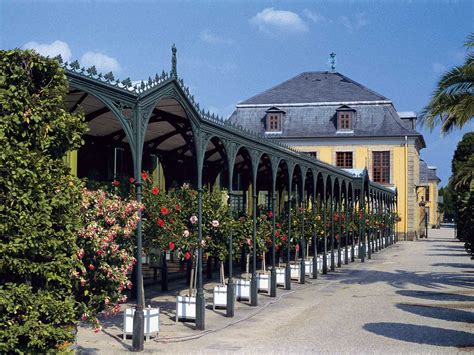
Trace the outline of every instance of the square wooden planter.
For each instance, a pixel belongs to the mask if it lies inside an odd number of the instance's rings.
[[[146,340],[150,340],[150,336],[155,332],[158,337],[159,331],[159,326],[160,322],[159,318],[160,316],[159,312],[159,308],[153,308],[149,307],[144,309],[144,335],[146,336]],[[127,335],[133,335],[133,321],[135,310],[134,308],[129,308],[124,310],[123,317],[123,339],[125,340]]]
[[[268,274],[259,273],[261,274],[257,274],[257,287],[258,291],[264,291],[270,294],[270,284],[271,286],[270,275]]]
[[[227,306],[227,286],[225,285],[218,285],[214,287],[213,294],[213,309],[214,311],[216,307],[221,307],[226,308]]]
[[[299,280],[300,276],[300,265],[298,264],[292,264],[290,265],[291,271],[291,279],[294,279]]]
[[[285,275],[285,268],[276,268],[276,282],[277,286],[281,286],[285,287],[286,286]]]
[[[307,276],[311,276],[313,272],[313,260],[311,257],[309,260],[305,260],[305,273]]]
[[[196,320],[196,297],[182,296],[177,296],[176,305],[176,316],[175,320],[177,323],[179,319],[192,320]]]
[[[237,278],[236,285],[236,298],[239,300],[250,300],[250,280],[238,279]]]

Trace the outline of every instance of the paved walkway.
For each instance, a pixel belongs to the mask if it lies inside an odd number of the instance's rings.
[[[461,244],[453,238],[453,230],[447,228],[439,230],[430,230],[430,239],[414,242],[402,242],[374,254],[372,259],[363,264],[357,261],[316,280],[309,280],[305,286],[295,284],[292,291],[279,290],[277,300],[264,295],[259,296],[260,307],[254,308],[238,302],[235,318],[231,320],[223,316],[224,311],[206,310],[206,332],[194,331],[192,323],[173,324],[174,298],[177,291],[155,298],[149,302],[162,306],[162,329],[159,337],[145,343],[145,352],[176,353],[221,353],[225,352],[250,353],[400,353],[472,353],[474,349],[474,262],[469,259]],[[103,333],[98,335],[86,328],[79,328],[77,347],[85,352],[113,353],[124,352],[130,350],[131,340],[121,341],[121,318],[117,318],[105,324]]]

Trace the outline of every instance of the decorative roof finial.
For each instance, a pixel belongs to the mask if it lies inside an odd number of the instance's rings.
[[[336,54],[337,53],[334,52],[330,53],[330,58],[331,72],[335,73],[336,63]]]
[[[173,44],[172,49],[172,68],[171,73],[174,78],[177,78],[177,60],[176,55],[177,49],[175,45],[176,44]]]

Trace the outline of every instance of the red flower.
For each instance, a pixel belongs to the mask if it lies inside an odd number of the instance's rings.
[[[181,207],[178,203],[175,207],[175,209],[178,213],[181,209]]]
[[[272,211],[269,211],[268,213],[268,217],[271,218],[273,217],[273,215]]]
[[[116,180],[115,180],[111,183],[115,186],[121,185],[120,184],[120,182]]]
[[[129,180],[130,183],[134,183],[135,181],[134,177],[130,177]]]
[[[151,191],[151,192],[153,195],[157,195],[159,192],[160,191],[158,187],[154,186]]]
[[[191,253],[188,251],[186,251],[185,254],[185,260],[189,260],[191,257]]]
[[[149,176],[147,172],[145,171],[144,170],[141,174],[141,176],[143,180],[147,180]]]
[[[286,241],[287,239],[286,235],[284,233],[281,238],[283,240],[281,241]]]
[[[165,223],[165,221],[159,218],[156,220],[156,222],[160,227],[164,227]]]
[[[280,228],[280,224],[278,223],[276,223],[276,228]]]
[[[166,207],[162,207],[161,210],[161,214],[165,216],[166,215],[170,212],[169,211]]]
[[[93,264],[89,264],[88,268],[92,271],[95,270],[95,266]]]
[[[175,249],[175,243],[174,242],[170,242],[169,244],[169,248],[171,251]]]

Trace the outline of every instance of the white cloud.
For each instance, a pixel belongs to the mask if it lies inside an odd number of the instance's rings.
[[[361,12],[361,13],[354,14],[356,15],[350,17],[346,16],[342,16],[340,17],[340,21],[347,29],[350,32],[356,31],[364,27],[368,24],[368,21],[364,12]]]
[[[99,72],[118,71],[121,69],[120,65],[116,59],[99,52],[86,52],[81,58],[80,62],[82,66],[88,67],[94,65]]]
[[[274,8],[266,8],[260,12],[250,19],[250,22],[258,27],[260,31],[269,34],[275,31],[290,33],[302,33],[308,30],[306,23],[301,19],[299,15],[295,13],[290,11],[280,10],[274,10]]]
[[[434,63],[432,63],[432,70],[437,74],[441,74],[445,72],[446,70],[446,66],[440,63],[436,62]]]
[[[317,12],[312,11],[308,9],[304,9],[303,12],[304,16],[305,16],[309,19],[315,23],[321,23],[332,22],[331,20],[325,17],[319,13]]]
[[[32,49],[44,56],[52,57],[56,57],[57,55],[61,55],[63,61],[69,61],[71,58],[71,51],[67,43],[59,40],[57,40],[49,44],[43,43],[39,43],[32,41],[27,43],[23,45],[23,49]]]
[[[233,40],[225,38],[211,32],[212,31],[206,30],[204,30],[200,32],[199,37],[201,41],[211,44],[232,44]]]

